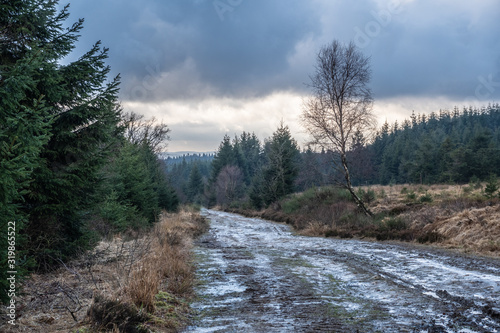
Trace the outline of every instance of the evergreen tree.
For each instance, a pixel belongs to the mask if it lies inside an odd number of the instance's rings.
[[[156,165],[153,171],[153,178],[155,182],[158,186],[158,201],[160,209],[164,209],[168,211],[177,211],[179,204],[179,199],[175,190],[175,189],[169,180],[168,174],[166,173],[166,169],[165,162],[159,158],[155,155],[156,161]]]
[[[243,170],[246,184],[249,185],[253,177],[262,164],[262,151],[261,144],[255,133],[250,134],[250,133],[243,132],[240,137],[240,146],[243,158],[244,158],[244,168]]]
[[[97,173],[106,159],[111,144],[119,134],[117,127],[120,111],[117,105],[118,79],[106,83],[109,68],[104,63],[108,52],[97,43],[77,61],[63,66],[59,61],[72,50],[81,30],[83,19],[77,22],[67,29],[63,28],[63,23],[69,14],[67,5],[60,13],[56,8],[57,1],[30,0],[3,3],[0,18],[2,29],[2,87],[12,78],[4,74],[23,64],[28,67],[24,78],[18,77],[24,82],[17,82],[25,91],[15,94],[16,104],[27,110],[30,106],[43,105],[42,109],[21,116],[23,120],[33,122],[34,127],[46,126],[50,137],[40,150],[38,162],[33,167],[30,184],[22,206],[23,213],[29,216],[29,222],[23,233],[29,240],[29,247],[41,266],[73,252],[80,246],[87,243],[86,227],[83,219],[84,213],[96,199],[94,195],[98,180]],[[4,112],[16,112],[15,105],[11,104]],[[49,124],[46,119],[52,119]]]
[[[267,162],[262,172],[263,181],[262,196],[263,202],[267,205],[279,199],[288,194],[293,193],[294,189],[295,180],[298,173],[299,151],[297,143],[292,137],[288,127],[281,123],[277,130],[273,134],[272,138],[265,142],[265,154]]]
[[[201,201],[200,195],[203,193],[204,186],[202,176],[199,170],[199,167],[197,163],[194,163],[191,170],[187,186],[187,190],[188,200],[191,202],[196,202],[200,203]]]
[[[432,183],[435,179],[438,156],[437,157],[436,151],[437,147],[432,143],[430,138],[426,137],[420,144],[419,148],[415,153],[415,162],[411,171],[411,178],[413,182],[422,183]]]
[[[372,166],[372,156],[370,151],[366,148],[367,142],[365,137],[361,131],[357,131],[353,137],[351,146],[350,150],[347,155],[350,162],[350,166],[352,181],[354,185],[364,184],[365,183],[370,182],[373,177],[374,172]]]
[[[216,182],[218,175],[224,166],[229,165],[235,165],[235,155],[233,151],[233,147],[231,143],[230,137],[226,134],[223,139],[220,145],[213,161],[212,162],[212,168],[210,180],[210,183],[213,184]]]
[[[317,153],[316,155],[309,146],[300,156],[300,163],[299,170],[296,181],[296,190],[300,191],[304,191],[314,186],[321,186],[324,182],[319,159]]]
[[[39,70],[42,58],[34,52],[27,53],[25,58],[21,58],[16,61],[8,62],[9,54],[6,40],[1,40],[0,91],[0,227],[3,232],[0,238],[0,247],[4,252],[8,247],[10,237],[10,244],[15,239],[17,262],[18,281],[22,278],[28,268],[28,262],[19,260],[26,256],[26,239],[20,232],[25,228],[29,214],[21,209],[28,192],[33,170],[41,163],[39,155],[43,147],[50,138],[50,127],[52,118],[42,96],[32,99],[31,96],[36,96],[36,83],[34,79],[34,73]],[[14,269],[8,269],[8,255],[1,255],[0,263],[0,302],[7,301],[7,293],[2,292],[7,289],[6,273]],[[7,228],[12,226],[15,222],[15,230]],[[4,20],[4,16],[0,13],[0,17]]]
[[[428,116],[411,114],[411,128],[409,120],[403,128],[397,131],[389,132],[389,126],[385,124],[373,143],[368,149],[372,151],[373,163],[379,182],[386,183],[392,180],[398,182],[467,182],[474,176],[484,180],[491,173],[497,173],[500,168],[500,146],[498,138],[500,123],[500,109],[495,105],[488,108],[476,109],[470,108],[464,109],[461,113],[456,107],[452,112],[440,111],[439,116],[434,112]]]
[[[447,183],[452,181],[457,178],[453,173],[452,168],[453,170],[453,160],[451,156],[451,153],[455,148],[453,143],[448,135],[445,140],[444,140],[439,148],[438,155],[440,157],[438,160],[438,182],[443,182]]]
[[[490,199],[494,197],[495,193],[497,192],[499,188],[498,179],[496,175],[495,174],[491,174],[488,178],[486,186],[484,191],[485,191],[486,196]]]

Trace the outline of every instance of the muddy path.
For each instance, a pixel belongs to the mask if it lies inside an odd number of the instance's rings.
[[[394,244],[297,236],[285,225],[222,212],[208,210],[203,212],[211,221],[211,229],[198,242],[196,250],[199,284],[197,291],[199,298],[193,305],[195,316],[193,323],[185,332],[486,332],[500,332],[500,261],[461,256],[445,252]]]

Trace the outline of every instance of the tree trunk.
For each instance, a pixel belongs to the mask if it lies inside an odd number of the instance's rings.
[[[351,182],[350,175],[347,164],[347,160],[345,154],[341,154],[341,162],[344,170],[345,180],[345,186],[346,188],[350,193],[352,197],[357,205],[365,214],[366,215],[370,217],[373,217],[373,213],[367,208],[362,200],[358,197],[353,188]]]

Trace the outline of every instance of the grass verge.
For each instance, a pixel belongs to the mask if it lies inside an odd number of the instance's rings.
[[[208,223],[199,213],[189,209],[184,209],[175,214],[164,214],[155,227],[147,232],[119,235],[109,240],[101,241],[95,249],[82,255],[79,259],[71,262],[56,271],[41,275],[33,275],[25,284],[19,304],[17,324],[14,328],[4,325],[6,332],[53,332],[57,331],[74,332],[177,332],[187,323],[189,314],[189,302],[193,296],[194,268],[191,258],[192,239],[208,230]]]
[[[302,235],[348,238],[369,238],[379,240],[395,240],[437,245],[492,256],[500,256],[500,199],[486,196],[482,186],[472,185],[459,186],[455,185],[407,185],[373,186],[356,189],[359,196],[364,198],[370,208],[376,215],[372,218],[365,216],[357,207],[346,190],[334,187],[313,188],[305,192],[291,195],[261,211],[234,209],[230,211],[246,215],[290,224]]]

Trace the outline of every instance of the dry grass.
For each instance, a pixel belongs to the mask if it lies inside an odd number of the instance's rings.
[[[331,230],[331,228],[323,223],[317,221],[313,221],[308,223],[308,224],[304,229],[300,231],[300,234],[307,236],[325,236],[327,232]]]
[[[18,301],[19,307],[16,327],[7,327],[1,332],[92,332],[96,331],[135,332],[145,331],[148,326],[164,332],[174,331],[182,325],[189,309],[187,301],[192,293],[193,279],[193,268],[190,256],[192,238],[204,232],[207,228],[207,222],[196,213],[183,211],[177,214],[165,215],[152,231],[142,234],[135,234],[133,238],[117,236],[111,240],[101,242],[93,251],[84,254],[78,259],[53,272],[41,275],[32,275],[25,283],[23,289],[24,294]]]
[[[249,216],[255,216],[290,224],[301,234],[309,236],[321,236],[347,238],[355,237],[362,238],[366,237],[379,240],[398,240],[431,244],[500,258],[500,199],[487,199],[484,193],[485,183],[466,185],[416,185],[404,184],[389,186],[375,186],[361,187],[365,192],[374,191],[376,199],[368,205],[375,214],[375,218],[371,219],[359,213],[351,202],[337,198],[332,201],[315,198],[315,201],[307,201],[308,193],[296,194],[292,199],[302,196],[296,203],[293,211],[286,214],[282,206],[290,199],[283,200],[281,205],[274,205],[260,212],[240,210],[236,212]],[[317,191],[321,194],[326,191]]]
[[[476,252],[491,255],[500,255],[500,204],[478,208],[469,208],[444,217],[437,218],[434,222],[425,226],[424,229],[427,232],[434,232],[443,236],[442,244],[449,247],[461,249],[468,252]]]
[[[408,222],[410,230],[423,242],[432,241],[438,245],[470,252],[500,257],[500,204],[498,199],[486,200],[483,191],[485,184],[458,185],[410,185],[406,184],[391,186],[375,186],[369,187],[377,192],[385,192],[385,197],[378,196],[377,200],[372,205],[372,210],[377,213],[388,213],[393,216],[398,216]],[[433,201],[429,203],[423,203],[418,200],[424,194],[429,194]],[[409,199],[411,193],[414,193],[414,200]]]
[[[200,225],[196,223],[196,219],[189,212],[182,212],[169,218],[165,218],[156,226],[152,235],[151,246],[151,250],[149,254],[141,260],[136,263],[124,289],[123,294],[127,295],[136,306],[146,308],[148,312],[154,311],[155,295],[158,293],[161,281],[166,283],[165,289],[169,292],[175,295],[181,295],[190,294],[192,290],[194,275],[190,257],[191,241],[193,236],[199,234],[200,230]]]

